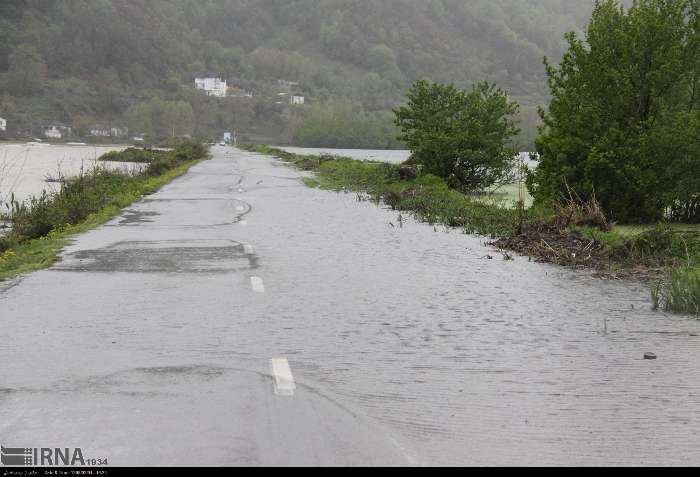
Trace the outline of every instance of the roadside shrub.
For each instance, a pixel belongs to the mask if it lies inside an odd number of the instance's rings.
[[[45,192],[22,203],[14,201],[10,204],[9,216],[12,222],[12,235],[23,240],[30,240],[44,236],[66,225],[78,223],[110,203],[110,197],[120,190],[127,181],[132,180],[132,177],[122,172],[115,172],[99,167],[87,172],[82,172],[76,177],[65,182],[58,193],[50,195]]]
[[[557,66],[546,61],[546,70],[552,99],[548,107],[540,112],[544,124],[536,141],[536,147],[540,162],[538,168],[528,173],[528,187],[537,203],[550,204],[566,196],[570,187],[586,200],[595,196],[610,219],[623,223],[646,223],[670,219],[689,221],[699,221],[697,205],[700,186],[700,144],[696,139],[700,133],[700,96],[696,95],[697,78],[700,73],[698,31],[700,12],[697,1],[675,0],[649,0],[630,2],[604,0],[596,3],[590,23],[582,39],[574,33],[567,34],[568,50]]]
[[[139,163],[150,163],[156,160],[166,154],[165,152],[131,148],[121,151],[112,151],[103,155],[99,159],[99,161],[112,162]]]
[[[690,314],[700,316],[700,270],[689,268],[680,268],[672,271],[669,279],[665,282],[659,284],[652,292],[652,298],[655,309],[662,309],[668,312],[683,314]]]
[[[151,177],[155,177],[163,174],[182,163],[194,160],[203,159],[208,155],[208,151],[204,145],[200,143],[192,141],[185,141],[180,143],[174,150],[158,156],[157,159],[150,163],[146,170],[146,174]]]
[[[700,237],[698,237],[697,232],[676,230],[667,224],[660,224],[652,230],[642,233],[627,241],[617,253],[618,257],[641,262],[653,266],[697,266],[700,258]]]
[[[454,86],[418,81],[408,93],[408,104],[396,110],[396,124],[401,130],[401,138],[412,152],[411,164],[423,166],[424,170],[447,181],[450,186],[463,192],[479,192],[497,184],[503,184],[511,181],[515,169],[516,153],[511,146],[513,139],[520,132],[514,119],[519,109],[518,104],[510,100],[506,92],[487,82],[481,82],[468,91],[458,89]]]
[[[208,153],[206,148],[199,143],[181,143],[176,150],[164,153],[156,152],[145,171],[140,174],[132,174],[122,171],[113,171],[99,165],[88,171],[81,171],[78,175],[63,182],[60,190],[54,194],[43,193],[23,202],[12,200],[7,206],[6,217],[12,225],[11,232],[0,240],[0,252],[7,251],[18,244],[45,236],[66,226],[79,223],[91,215],[112,204],[130,190],[136,188],[148,178],[160,176],[188,161],[205,158]],[[125,157],[134,157],[142,152],[135,149],[127,153]],[[107,159],[103,156],[100,160],[113,160],[114,154],[107,154]]]
[[[154,161],[149,164],[146,170],[146,174],[151,177],[155,177],[163,174],[175,166],[177,162],[172,156],[168,155],[160,158]]]
[[[200,142],[190,140],[181,142],[174,150],[173,153],[178,162],[184,162],[192,160],[204,159],[208,154],[207,148]]]

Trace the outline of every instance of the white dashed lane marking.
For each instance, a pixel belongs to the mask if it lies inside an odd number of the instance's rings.
[[[259,277],[251,277],[251,283],[253,291],[257,293],[264,293],[265,289],[263,280]]]
[[[289,364],[287,358],[277,358],[275,359],[271,359],[271,370],[274,380],[275,390],[275,394],[282,396],[293,396],[296,389],[294,378]]]

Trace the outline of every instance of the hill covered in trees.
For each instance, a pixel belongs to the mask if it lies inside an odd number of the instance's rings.
[[[245,134],[299,137],[293,130],[339,104],[342,124],[351,124],[358,117],[377,122],[386,121],[388,111],[400,104],[411,84],[421,78],[467,86],[481,80],[492,80],[523,104],[526,115],[545,100],[548,92],[542,58],[546,56],[558,60],[565,47],[564,33],[586,25],[594,0],[143,0],[5,0],[0,3],[0,112],[16,129],[56,121],[72,125],[78,132],[87,130],[95,123],[123,123],[155,135],[166,135],[166,131],[210,137],[235,127]],[[192,90],[192,77],[205,73],[217,74],[255,96],[217,101]],[[312,105],[292,111],[274,98],[279,94],[278,80],[294,81]]]

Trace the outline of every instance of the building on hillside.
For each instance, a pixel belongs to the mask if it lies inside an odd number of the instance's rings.
[[[290,104],[295,105],[304,105],[305,103],[305,98],[303,95],[299,94],[292,94],[290,98]]]
[[[68,137],[72,135],[72,130],[71,128],[59,123],[55,123],[47,126],[42,126],[42,134],[45,138],[50,139],[62,139]]]
[[[90,129],[90,135],[94,137],[124,138],[128,136],[128,128],[116,126],[111,128],[103,125],[97,125]]]
[[[6,132],[7,130],[7,122],[5,119],[0,117],[0,132]]]
[[[199,90],[205,91],[208,96],[223,98],[227,97],[227,82],[220,78],[210,77],[205,78],[195,78],[195,88]]]

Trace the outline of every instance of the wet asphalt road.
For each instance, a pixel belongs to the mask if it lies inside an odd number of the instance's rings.
[[[581,274],[519,260],[512,262],[484,260],[488,249],[475,238],[407,221],[404,228],[394,227],[396,214],[346,195],[305,188],[299,174],[266,157],[215,147],[214,157],[105,225],[78,238],[54,267],[0,288],[0,364],[0,443],[14,447],[81,447],[88,458],[108,458],[111,465],[294,465],[699,464],[700,404],[700,323],[649,311],[648,290],[639,284],[603,282]],[[660,356],[656,363],[641,359],[647,350]]]

